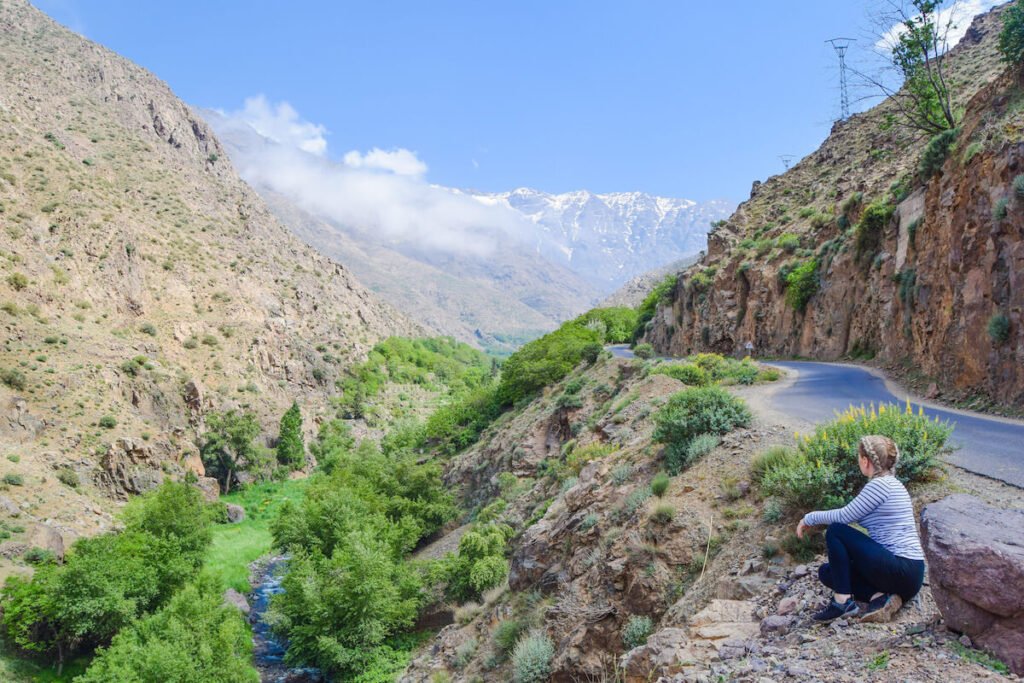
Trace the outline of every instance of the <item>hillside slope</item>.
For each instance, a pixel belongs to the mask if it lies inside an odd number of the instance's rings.
[[[340,365],[363,356],[371,344],[388,335],[421,333],[423,329],[378,300],[345,269],[299,241],[272,216],[258,196],[239,179],[210,128],[157,78],[126,60],[62,28],[22,0],[0,1],[0,322],[6,339],[0,349],[0,438],[3,473],[22,477],[24,486],[12,486],[5,496],[37,518],[51,516],[54,528],[84,532],[107,518],[100,510],[86,516],[97,487],[115,496],[146,489],[165,472],[202,471],[193,443],[207,410],[239,406],[251,408],[270,426],[296,397],[311,416],[323,407]],[[75,488],[55,482],[54,473],[69,467],[85,485]]]
[[[895,109],[891,100],[837,125],[821,147],[785,174],[755,184],[751,196],[722,226],[711,232],[707,257],[682,275],[645,335],[661,352],[680,353],[707,348],[732,353],[751,340],[759,355],[798,355],[830,360],[846,357],[876,357],[885,364],[906,369],[922,386],[956,399],[982,394],[1000,403],[1020,405],[1024,398],[1024,339],[1020,333],[1024,306],[1024,250],[1024,210],[1013,188],[1015,176],[1023,172],[1024,93],[1018,72],[1005,70],[994,48],[1001,25],[998,9],[976,18],[963,41],[949,53],[948,64],[959,95],[957,105],[966,112],[956,145],[938,172],[925,178],[917,169],[926,142],[891,124]],[[787,275],[799,266],[810,297],[803,312],[795,291],[787,305]],[[896,207],[890,219],[881,202]]]

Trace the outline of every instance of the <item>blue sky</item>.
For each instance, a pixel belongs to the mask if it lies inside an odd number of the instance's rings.
[[[132,0],[35,0],[36,5],[60,22],[153,71],[191,104],[230,111],[242,109],[245,99],[262,94],[271,106],[284,101],[327,142],[327,157],[340,159],[350,150],[413,150],[431,183],[492,192],[527,186],[551,192],[585,189],[600,192],[638,190],[679,198],[745,200],[752,182],[783,170],[778,154],[807,155],[824,139],[838,111],[838,79],[835,56],[824,40],[837,35],[857,36],[867,48],[869,3],[838,0],[741,1],[737,3],[577,0],[466,1],[265,2],[178,0],[170,5]]]

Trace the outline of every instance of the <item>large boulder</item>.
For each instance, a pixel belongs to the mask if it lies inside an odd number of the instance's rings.
[[[925,507],[922,513],[922,531],[932,593],[938,607],[950,628],[968,635],[977,646],[990,651],[1005,662],[1015,674],[1024,675],[1024,511],[994,508],[969,495],[957,494]]]

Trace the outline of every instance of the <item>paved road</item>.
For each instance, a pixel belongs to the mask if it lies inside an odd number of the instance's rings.
[[[796,381],[791,386],[780,389],[773,397],[774,407],[784,413],[816,422],[831,419],[836,411],[843,411],[851,404],[890,402],[905,402],[890,392],[882,379],[859,367],[823,363],[786,361],[769,363],[797,373]],[[954,422],[953,445],[959,447],[947,458],[951,463],[973,472],[998,479],[1024,488],[1024,423],[989,418],[976,414],[926,407],[925,414]]]
[[[614,356],[622,358],[634,358],[635,355],[628,344],[617,344],[613,345],[610,345],[606,347]]]

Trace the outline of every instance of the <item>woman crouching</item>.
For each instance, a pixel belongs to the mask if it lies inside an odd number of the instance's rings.
[[[807,527],[829,524],[826,534],[828,561],[819,568],[819,579],[835,592],[829,604],[813,616],[816,621],[826,623],[838,618],[855,616],[861,611],[855,600],[869,604],[861,621],[872,622],[889,621],[902,605],[918,593],[923,583],[924,557],[915,522],[914,510],[907,490],[894,474],[899,455],[898,446],[885,436],[866,436],[859,441],[858,450],[860,470],[869,480],[856,498],[843,508],[807,513],[797,526],[796,533],[801,539]],[[855,522],[866,529],[867,535],[848,525]]]

